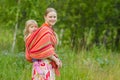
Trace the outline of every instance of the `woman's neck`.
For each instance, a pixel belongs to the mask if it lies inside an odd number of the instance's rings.
[[[50,25],[50,24],[46,22],[44,23],[48,25],[47,26],[51,27],[52,29],[52,25]]]

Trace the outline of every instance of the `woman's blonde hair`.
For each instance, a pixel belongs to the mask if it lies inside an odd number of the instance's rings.
[[[36,21],[31,19],[31,20],[26,21],[25,26],[24,33],[23,31],[24,35],[24,41],[29,34],[29,29],[30,25],[35,24],[37,27],[38,25]]]
[[[56,12],[57,14],[57,11],[53,8],[47,8],[45,14],[44,13],[45,17],[49,12]]]

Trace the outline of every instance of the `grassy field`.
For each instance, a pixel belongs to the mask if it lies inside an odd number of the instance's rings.
[[[77,53],[76,53],[72,51],[67,48],[61,49],[58,50],[59,55],[63,63],[63,67],[60,69],[61,73],[61,76],[56,78],[58,79],[56,80],[120,80],[119,78],[120,72],[120,54],[116,53],[113,53],[113,52],[109,50],[105,50],[105,49],[101,47],[101,48],[94,47],[92,50],[88,51],[81,51]],[[14,54],[7,51],[1,51],[0,56],[0,80],[31,80],[31,72],[32,64],[28,63],[25,59],[24,57],[24,53],[23,52]]]

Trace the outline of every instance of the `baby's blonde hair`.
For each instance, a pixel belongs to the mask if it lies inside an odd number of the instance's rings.
[[[35,24],[37,27],[38,25],[36,21],[31,19],[31,20],[26,21],[25,25],[24,34],[24,41],[29,34],[29,30],[28,30],[30,26],[30,25]]]

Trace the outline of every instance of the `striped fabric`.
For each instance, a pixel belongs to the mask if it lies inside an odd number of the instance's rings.
[[[26,40],[26,59],[31,62],[32,62],[32,59],[41,59],[46,58],[54,54],[55,54],[55,52],[54,48],[57,42],[56,39],[55,35],[53,31],[48,25],[44,23],[38,30],[29,36]]]
[[[27,60],[27,61],[32,62],[33,59],[43,59],[48,57],[52,55],[56,55],[55,50],[54,51],[55,46],[57,43],[56,37],[52,28],[45,23],[41,26],[41,27],[29,36],[27,38],[25,44],[26,42],[26,52],[25,56]],[[53,66],[55,69],[58,68],[54,66],[56,64],[53,62],[51,62]],[[56,71],[58,71],[57,73],[59,76],[59,72],[57,69]]]

